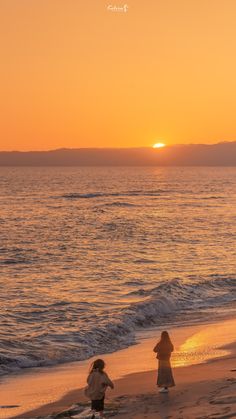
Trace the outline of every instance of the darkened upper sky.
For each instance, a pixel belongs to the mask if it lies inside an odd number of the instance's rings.
[[[0,79],[1,92],[0,99],[0,150],[18,150],[49,149],[63,147],[130,147],[149,146],[159,141],[169,144],[194,142],[209,143],[236,139],[235,111],[236,107],[236,0],[127,0],[128,10],[116,12],[109,8],[117,3],[102,0],[0,0],[0,42],[1,56]],[[117,2],[118,7],[126,3]]]

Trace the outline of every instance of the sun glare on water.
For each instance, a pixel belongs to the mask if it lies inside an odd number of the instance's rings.
[[[162,143],[157,143],[153,145],[153,148],[162,148],[166,146],[166,144]]]

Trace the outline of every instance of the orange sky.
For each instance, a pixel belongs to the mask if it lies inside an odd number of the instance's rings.
[[[229,141],[236,140],[235,110],[236,106],[236,0],[132,0],[113,2],[98,0],[0,0],[0,45],[1,55],[0,78],[0,150],[42,150],[63,147],[127,147],[148,146],[160,141],[168,144],[201,142],[214,143],[223,140]],[[127,13],[115,13],[107,10],[107,5],[122,5],[126,3],[129,8]]]

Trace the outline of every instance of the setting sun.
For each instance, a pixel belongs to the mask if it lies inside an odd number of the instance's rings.
[[[162,148],[166,146],[166,144],[162,143],[157,143],[153,145],[153,148]]]

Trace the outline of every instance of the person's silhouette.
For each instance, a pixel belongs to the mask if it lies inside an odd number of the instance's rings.
[[[157,386],[161,388],[160,391],[162,394],[168,392],[168,388],[175,386],[175,384],[172,372],[170,360],[171,353],[175,350],[167,331],[162,331],[161,337],[159,341],[156,345],[153,350],[157,354],[158,364],[158,369]]]

